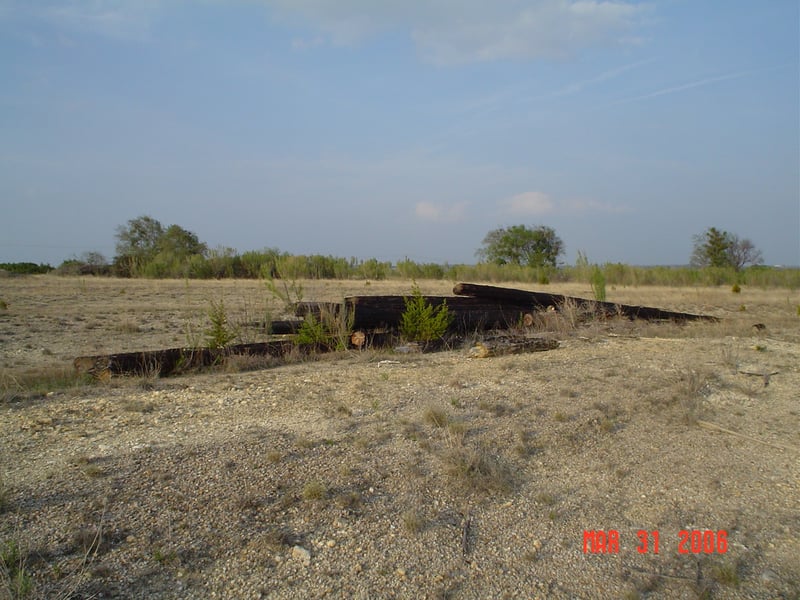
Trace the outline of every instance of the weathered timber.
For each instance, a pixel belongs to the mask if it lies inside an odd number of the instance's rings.
[[[544,309],[552,307],[558,310],[568,301],[574,302],[579,309],[606,316],[624,316],[630,319],[685,321],[701,320],[718,321],[718,317],[663,310],[658,308],[611,303],[555,294],[536,292],[493,286],[464,283],[459,283],[454,286],[453,292],[457,295],[498,302],[509,306],[526,307],[533,307],[539,309]]]
[[[269,322],[259,321],[253,321],[245,323],[241,326],[248,328],[264,330],[267,334],[281,335],[296,334],[303,322],[303,319],[289,319],[287,320],[273,320]]]
[[[316,318],[318,318],[322,315],[326,314],[334,316],[339,314],[342,308],[342,303],[326,302],[313,302],[305,301],[292,304],[295,316],[302,317],[312,315]]]
[[[547,351],[558,348],[559,344],[557,340],[533,337],[524,337],[505,337],[485,340],[475,342],[474,346],[469,349],[468,356],[471,358],[482,358],[512,354]]]
[[[231,345],[223,349],[197,348],[174,348],[149,351],[131,352],[79,357],[74,360],[75,369],[80,373],[86,373],[102,379],[105,374],[119,375],[124,374],[142,375],[151,374],[165,376],[186,370],[216,364],[226,356],[233,355],[263,355],[281,357],[292,351],[296,347],[290,340],[269,342]]]
[[[275,335],[295,334],[298,331],[303,322],[302,320],[274,320],[270,322],[268,332]]]
[[[519,325],[530,310],[530,306],[522,307],[487,299],[453,296],[425,296],[425,301],[435,308],[446,302],[448,309],[454,317],[450,328],[451,332],[471,332],[479,330],[514,327]],[[356,296],[344,298],[353,317],[352,328],[358,330],[391,329],[396,330],[406,309],[405,296]],[[337,314],[342,305],[305,302],[295,306],[295,313],[299,315],[313,314],[318,320],[322,314]]]

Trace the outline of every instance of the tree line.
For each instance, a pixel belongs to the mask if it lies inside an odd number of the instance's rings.
[[[759,268],[763,261],[761,253],[749,239],[712,227],[693,237],[690,267],[633,267],[621,264],[590,264],[584,252],[573,267],[559,262],[565,251],[564,242],[551,227],[518,225],[495,229],[487,233],[476,253],[479,263],[472,265],[418,263],[407,258],[396,262],[318,255],[293,255],[273,247],[241,253],[230,247],[210,248],[194,233],[174,224],[165,227],[153,217],[145,215],[130,220],[116,229],[116,253],[111,262],[98,252],[89,252],[63,262],[55,271],[62,274],[79,275],[111,275],[121,277],[212,279],[217,278],[351,279],[379,280],[389,278],[527,282],[545,284],[551,281],[577,280],[593,282],[598,278],[611,285],[663,284],[670,285],[711,285],[755,282],[764,285],[791,285],[800,275],[797,269],[788,270],[789,274],[766,275],[776,269]],[[4,270],[12,272],[48,272],[52,267],[30,263],[13,263],[0,266]]]

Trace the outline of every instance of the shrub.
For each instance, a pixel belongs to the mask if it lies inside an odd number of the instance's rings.
[[[426,301],[416,283],[412,289],[412,297],[404,299],[405,309],[401,317],[400,330],[402,335],[409,341],[421,341],[426,342],[441,338],[446,332],[453,319],[453,315],[447,308],[446,301],[436,308]]]
[[[312,314],[307,314],[298,331],[296,341],[297,344],[302,346],[307,345],[326,345],[328,337],[323,323]]]
[[[227,313],[224,305],[224,301],[220,298],[219,302],[212,300],[210,301],[209,318],[212,324],[205,332],[206,345],[210,348],[217,349],[225,348],[238,337],[238,331],[230,327],[228,321]]]
[[[590,281],[595,301],[606,302],[606,279],[600,267],[595,265],[592,271]]]

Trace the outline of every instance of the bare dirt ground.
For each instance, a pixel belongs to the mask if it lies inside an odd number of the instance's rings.
[[[0,280],[0,393],[0,529],[6,580],[0,579],[0,598],[148,598],[797,598],[800,593],[800,324],[798,291],[718,288],[609,288],[607,300],[719,316],[720,324],[655,324],[614,320],[573,326],[563,315],[542,323],[561,346],[549,352],[471,360],[463,347],[436,354],[404,355],[374,351],[341,353],[321,359],[247,371],[236,361],[214,372],[159,379],[151,374],[30,394],[31,381],[71,368],[75,356],[191,345],[202,339],[210,301],[223,298],[233,324],[280,316],[278,304],[258,281],[144,281],[38,276]],[[344,294],[410,293],[411,282],[304,282],[305,300],[340,300]],[[514,286],[591,298],[587,285]],[[585,552],[587,530],[608,532],[607,552]],[[452,282],[419,282],[424,293],[450,293]],[[257,330],[242,329],[243,342],[262,340]],[[640,553],[640,530],[649,545]],[[31,588],[20,591],[9,576]]]

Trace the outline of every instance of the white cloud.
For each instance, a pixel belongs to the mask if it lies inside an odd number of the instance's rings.
[[[450,223],[463,220],[465,215],[466,203],[457,203],[449,205],[444,205],[425,202],[418,202],[415,207],[415,215],[422,220],[443,223]]]
[[[572,199],[556,202],[546,193],[535,191],[531,191],[516,195],[501,202],[501,205],[508,214],[523,216],[538,216],[552,214],[581,215],[591,213],[621,213],[626,212],[627,208],[590,199]]]
[[[532,0],[526,3],[515,0],[428,0],[424,2],[408,0],[383,0],[379,2],[360,0],[263,0],[264,4],[275,8],[285,16],[296,16],[325,33],[333,44],[354,44],[384,29],[399,29],[408,31],[423,60],[440,66],[506,59],[566,58],[592,46],[627,43],[636,37],[634,31],[649,7],[626,0]]]
[[[554,212],[554,206],[553,202],[547,194],[540,192],[532,191],[519,194],[503,202],[508,212],[515,215],[542,215]]]
[[[100,2],[96,0],[64,0],[56,2],[49,0],[36,3],[12,1],[6,3],[5,9],[0,10],[0,16],[15,14],[27,15],[42,19],[68,31],[83,33],[87,32],[112,38],[131,40],[141,40],[149,38],[151,23],[161,9],[161,0],[138,0],[134,2],[127,0],[109,0]]]

